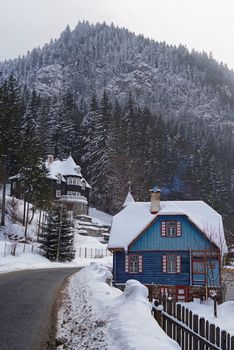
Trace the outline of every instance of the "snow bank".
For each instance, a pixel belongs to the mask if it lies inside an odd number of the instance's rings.
[[[180,349],[179,345],[165,334],[151,314],[151,305],[148,301],[148,289],[137,281],[133,280],[128,281],[124,292],[110,286],[106,283],[112,276],[110,272],[105,266],[93,263],[89,266],[84,268],[78,273],[71,277],[67,291],[65,291],[65,295],[70,295],[70,301],[67,299],[64,308],[60,310],[60,322],[58,336],[67,339],[67,344],[70,349],[80,349],[84,348],[95,349],[128,350],[153,350],[158,349],[163,350],[176,349]]]

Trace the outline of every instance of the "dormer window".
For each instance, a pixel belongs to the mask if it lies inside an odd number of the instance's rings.
[[[67,184],[70,185],[80,185],[80,178],[76,177],[68,177],[67,180]]]
[[[162,221],[161,224],[161,236],[174,238],[180,236],[181,236],[181,225],[180,221],[173,221],[167,220],[169,221]]]

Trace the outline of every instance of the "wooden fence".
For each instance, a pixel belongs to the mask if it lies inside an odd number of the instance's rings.
[[[107,256],[111,256],[112,254],[109,250],[105,248],[106,249],[100,248],[91,248],[79,247],[76,252],[76,256],[83,258],[102,258]]]
[[[232,336],[228,333],[206,320],[193,313],[187,308],[171,300],[167,300],[165,296],[162,301],[162,307],[160,311],[160,304],[154,311],[154,315],[157,321],[169,337],[175,340],[180,345],[182,350],[234,350],[234,336]]]
[[[3,249],[0,252],[1,253],[0,255],[4,257],[11,255],[16,256],[27,253],[40,253],[40,251],[41,249],[36,245],[24,243],[18,243],[5,242]]]

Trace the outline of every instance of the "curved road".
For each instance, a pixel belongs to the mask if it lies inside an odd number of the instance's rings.
[[[78,271],[78,268],[49,269],[32,270],[13,272],[0,275],[0,350],[26,350],[53,349],[53,346],[48,344],[49,335],[52,322],[52,315],[56,300],[58,299],[59,293],[64,281],[69,275]]]

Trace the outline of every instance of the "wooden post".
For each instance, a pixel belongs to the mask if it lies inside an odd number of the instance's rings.
[[[231,339],[231,349],[234,349],[234,336],[232,336]]]
[[[216,345],[219,346],[220,346],[220,328],[218,327],[216,327]]]
[[[210,324],[210,342],[213,344],[215,344],[215,325],[214,324]]]
[[[169,320],[167,320],[167,332],[168,336],[172,338],[172,322]],[[168,299],[167,306],[167,313],[170,315],[172,315],[172,299]]]
[[[181,344],[181,329],[179,327],[175,327],[177,328],[177,335],[176,340],[180,346]],[[179,304],[177,304],[177,318],[180,322],[181,320],[181,305]]]
[[[154,316],[156,320],[160,327],[162,327],[162,311],[160,310],[158,310],[154,308]]]
[[[7,244],[5,242],[4,251],[4,258],[6,255],[6,250]]]
[[[226,342],[227,338],[227,334],[226,331],[222,331],[221,334],[221,348],[222,350],[226,350],[227,349]]]
[[[204,339],[205,337],[205,320],[204,318],[200,318],[199,323],[200,334]],[[200,344],[200,350],[205,350],[205,346],[201,341]]]
[[[197,333],[198,333],[198,315],[193,315],[193,331]],[[198,341],[194,336],[193,343],[193,349],[195,349],[193,350],[198,349]]]

